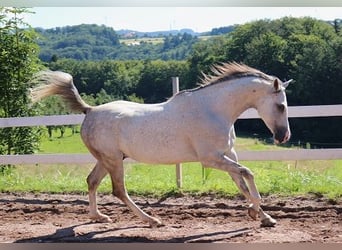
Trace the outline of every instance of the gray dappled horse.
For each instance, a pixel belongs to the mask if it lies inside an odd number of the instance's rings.
[[[144,221],[154,226],[161,224],[160,220],[145,213],[130,199],[125,188],[123,160],[128,157],[140,162],[154,164],[172,164],[184,162],[200,162],[203,166],[215,168],[228,172],[239,189],[250,203],[248,210],[250,216],[256,220],[258,213],[263,226],[272,226],[277,222],[260,208],[261,198],[254,181],[253,173],[246,167],[238,163],[236,153],[233,147],[235,134],[233,125],[241,113],[250,108],[255,108],[260,116],[274,136],[275,143],[285,143],[290,137],[290,132],[288,120],[288,111],[285,90],[290,81],[285,82],[243,64],[227,63],[212,68],[212,75],[205,75],[202,85],[194,89],[182,91],[163,103],[151,104],[141,104],[125,101],[116,101],[97,106],[90,106],[82,100],[75,86],[71,75],[61,72],[45,71],[38,74],[35,80],[42,84],[32,90],[31,95],[33,102],[51,95],[60,95],[70,106],[72,110],[82,112],[86,115],[81,128],[81,136],[85,144],[93,156],[97,159],[97,163],[87,179],[89,194],[90,217],[95,221],[110,222],[110,218],[98,210],[96,200],[96,190],[102,179],[109,173],[111,178],[113,189],[113,194],[121,200],[138,216]]]

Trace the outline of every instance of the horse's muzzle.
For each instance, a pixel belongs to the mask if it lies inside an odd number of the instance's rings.
[[[290,139],[291,135],[291,134],[290,130],[284,127],[280,128],[278,128],[275,133],[274,136],[274,142],[277,144],[285,143],[286,142]]]

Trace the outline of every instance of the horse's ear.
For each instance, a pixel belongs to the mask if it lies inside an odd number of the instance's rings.
[[[273,83],[273,87],[274,85],[275,92],[277,92],[281,90],[281,87],[278,79],[276,77]]]
[[[292,79],[289,80],[283,83],[283,87],[286,88],[287,88],[289,84],[294,80]]]

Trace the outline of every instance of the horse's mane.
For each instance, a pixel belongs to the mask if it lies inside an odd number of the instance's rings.
[[[262,78],[266,80],[271,80],[271,77],[264,73],[254,68],[248,66],[244,64],[240,64],[235,62],[229,62],[231,63],[227,63],[217,64],[211,67],[211,74],[206,74],[202,73],[203,76],[202,81],[202,86],[215,84],[218,83],[225,81],[239,78],[243,77],[256,76]]]
[[[262,78],[270,81],[274,79],[272,77],[256,69],[241,63],[231,62],[229,63],[225,63],[217,64],[211,67],[211,74],[204,74],[202,71],[202,79],[200,84],[199,82],[199,86],[193,89],[182,91],[178,93],[186,92],[190,92],[210,86],[219,83],[244,77],[249,77],[253,76]]]

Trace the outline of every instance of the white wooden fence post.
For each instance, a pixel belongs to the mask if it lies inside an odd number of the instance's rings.
[[[182,165],[183,164],[180,163],[176,164],[176,178],[177,186],[178,188],[182,188]],[[173,95],[179,92],[179,78],[177,77],[172,77],[172,85]]]

